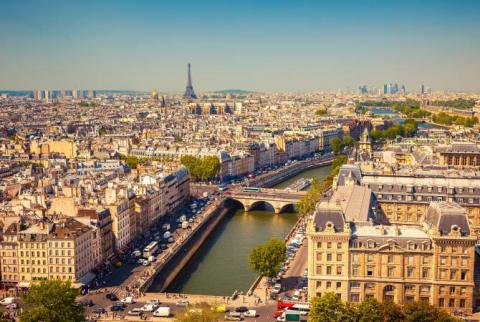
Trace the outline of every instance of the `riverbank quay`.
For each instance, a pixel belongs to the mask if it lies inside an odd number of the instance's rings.
[[[269,187],[273,186],[294,176],[304,171],[315,168],[330,165],[334,162],[335,156],[332,154],[330,155],[310,158],[305,160],[292,162],[288,165],[261,175],[255,178],[249,180],[247,184],[248,186],[263,187]]]
[[[225,205],[225,200],[222,198],[211,204],[192,227],[191,231],[187,234],[176,240],[174,245],[169,250],[164,257],[154,263],[144,276],[137,281],[137,285],[134,286],[141,294],[145,292],[152,286],[154,291],[163,291],[183,268],[214,229],[220,220],[224,217],[228,210]]]

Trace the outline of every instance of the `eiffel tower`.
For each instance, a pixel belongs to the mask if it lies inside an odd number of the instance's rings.
[[[196,99],[197,97],[194,91],[192,84],[190,67],[190,63],[188,63],[188,76],[186,88],[185,92],[183,96],[184,98],[189,99]]]

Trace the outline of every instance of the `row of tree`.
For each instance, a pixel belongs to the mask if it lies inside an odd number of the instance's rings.
[[[459,99],[449,100],[441,100],[433,101],[429,104],[436,106],[443,106],[456,108],[461,109],[472,109],[475,105],[475,100],[473,99],[469,99],[457,98]]]
[[[220,162],[218,156],[206,156],[202,158],[193,156],[184,156],[181,158],[181,162],[188,170],[192,179],[195,180],[209,180],[217,176],[220,169]]]
[[[358,141],[354,140],[351,136],[347,135],[348,136],[343,137],[343,139],[336,137],[331,140],[330,145],[332,150],[335,154],[339,154],[346,147],[351,147],[356,146],[358,145]]]
[[[394,124],[386,129],[382,130],[378,130],[376,129],[371,131],[370,134],[371,137],[374,142],[382,141],[387,139],[392,140],[399,136],[404,137],[408,137],[412,136],[417,132],[418,128],[418,124],[416,120],[412,119],[408,119],[402,124]]]
[[[473,127],[477,122],[478,124],[478,119],[475,117],[465,117],[453,115],[450,115],[444,112],[441,112],[437,114],[432,116],[432,121],[436,123],[450,125],[461,125],[467,127]]]
[[[331,187],[333,182],[333,178],[337,175],[341,166],[347,162],[347,157],[344,155],[338,155],[332,164],[332,169],[330,174],[321,181],[315,177],[312,181],[311,188],[307,193],[297,204],[297,211],[300,216],[305,216],[311,213],[315,210],[315,206],[322,194],[326,192]]]
[[[342,302],[340,298],[333,293],[327,293],[320,297],[314,297],[311,302],[311,307],[308,320],[310,322],[408,322],[460,322],[461,320],[451,316],[444,310],[434,307],[427,303],[419,302],[407,303],[403,308],[391,302],[380,303],[374,298],[370,298],[359,304],[346,303]]]

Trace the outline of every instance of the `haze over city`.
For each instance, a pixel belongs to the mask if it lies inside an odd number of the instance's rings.
[[[187,61],[192,63],[193,80],[198,92],[235,88],[258,91],[311,91],[355,88],[360,84],[375,86],[390,82],[404,83],[408,90],[418,90],[421,84],[428,84],[431,88],[455,91],[480,91],[480,69],[480,1],[211,1],[65,1],[2,1],[0,27],[0,89],[65,88],[84,88],[137,90],[182,91],[185,84],[185,68]]]

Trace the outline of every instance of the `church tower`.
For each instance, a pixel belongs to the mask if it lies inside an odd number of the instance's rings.
[[[370,138],[368,127],[366,126],[362,135],[361,136],[359,144],[359,148],[361,152],[362,151],[367,152],[370,157],[372,154],[372,149],[371,136]]]

